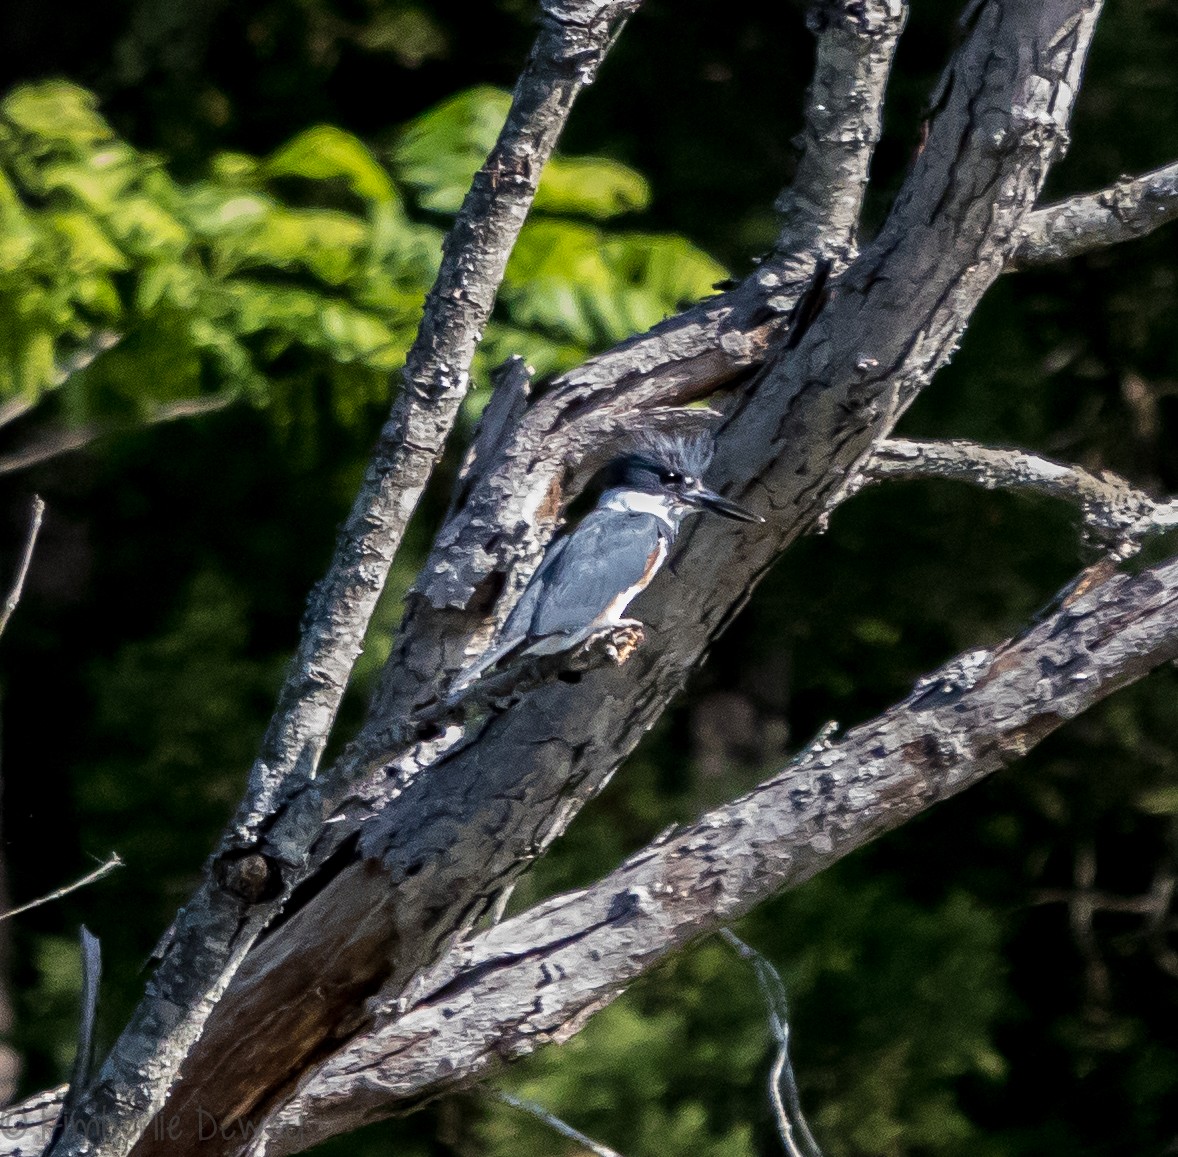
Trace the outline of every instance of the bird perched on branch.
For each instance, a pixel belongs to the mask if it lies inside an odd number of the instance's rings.
[[[715,450],[710,435],[650,434],[643,437],[633,451],[615,460],[606,469],[606,486],[596,506],[570,533],[555,539],[504,625],[498,642],[456,679],[451,693],[461,692],[503,659],[553,654],[574,648],[601,630],[636,624],[622,617],[629,604],[649,584],[664,562],[684,516],[706,510],[744,522],[764,522],[762,518],[703,486],[702,478]]]

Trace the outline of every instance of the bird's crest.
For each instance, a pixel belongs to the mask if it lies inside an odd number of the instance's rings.
[[[714,452],[714,440],[710,434],[690,434],[649,431],[641,434],[635,440],[635,453],[662,467],[669,467],[686,477],[699,479],[703,476],[711,462]]]

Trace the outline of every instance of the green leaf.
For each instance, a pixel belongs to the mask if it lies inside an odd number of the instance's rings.
[[[421,115],[406,127],[393,155],[395,170],[400,178],[418,190],[420,205],[432,212],[457,213],[474,175],[493,146],[510,108],[511,96],[500,89],[484,86],[463,92]]]
[[[89,145],[110,139],[114,133],[97,111],[97,98],[89,91],[65,81],[57,80],[19,87],[0,103],[0,114],[18,128],[52,142],[65,142],[76,145]]]
[[[218,256],[227,269],[270,267],[307,269],[330,285],[340,285],[355,274],[367,237],[366,223],[355,217],[335,210],[315,209],[293,209],[273,205],[258,217],[242,212],[239,222],[242,228],[223,238],[217,248]]]
[[[76,210],[49,213],[46,221],[66,247],[65,260],[71,270],[80,273],[96,271],[123,271],[130,267],[127,257],[111,240],[92,215]]]
[[[1178,815],[1178,784],[1170,784],[1149,789],[1139,793],[1135,802],[1139,810],[1156,815]]]
[[[648,209],[651,198],[649,185],[641,175],[624,164],[605,158],[590,157],[576,158],[555,156],[545,166],[533,207],[538,211],[559,214],[582,215],[601,220]]]
[[[357,137],[333,126],[321,125],[303,131],[262,163],[261,170],[267,177],[300,177],[313,180],[342,179],[356,195],[368,201],[383,202],[395,200],[396,194],[391,179],[370,151]]]

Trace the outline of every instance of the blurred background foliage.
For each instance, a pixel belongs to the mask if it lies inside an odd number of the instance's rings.
[[[34,489],[50,507],[26,596],[1,644],[5,863],[10,904],[51,891],[117,848],[129,866],[98,886],[2,926],[22,1090],[63,1079],[74,1041],[78,923],[101,935],[106,964],[100,1029],[109,1041],[141,991],[143,959],[186,894],[243,784],[312,583],[321,575],[412,333],[446,224],[495,133],[532,34],[532,3],[498,0],[474,10],[433,0],[120,0],[107,6],[10,0],[0,17],[0,455],[5,559],[14,560]],[[803,1099],[829,1155],[1171,1153],[1178,1137],[1178,967],[1171,896],[1178,852],[1177,677],[1165,670],[1070,725],[1017,766],[756,912],[738,930],[783,970]],[[1016,632],[1091,555],[1062,507],[950,484],[907,484],[865,491],[783,561],[640,752],[519,889],[514,905],[593,878],[659,830],[751,785],[831,718],[847,727],[888,705],[948,655]],[[519,351],[547,374],[658,320],[770,246],[773,196],[789,177],[812,50],[800,3],[739,9],[698,0],[649,0],[578,108],[514,257],[456,441],[468,438],[493,363]],[[1177,490],[1176,232],[1006,280],[987,296],[955,360],[903,421],[906,433],[1015,443],[1121,473],[1160,493]],[[772,1048],[750,966],[714,941],[670,961],[568,1043],[515,1068],[503,1082],[629,1155],[778,1153],[763,1086]],[[1096,187],[1178,157],[1178,32],[1170,0],[1109,0],[1053,196]],[[472,1093],[339,1143],[338,1153],[570,1153],[575,1147],[516,1110]],[[866,224],[878,224],[911,159],[929,91],[954,41],[955,5],[915,0],[889,93]],[[354,719],[447,497],[454,461],[443,468],[396,566],[342,729]]]

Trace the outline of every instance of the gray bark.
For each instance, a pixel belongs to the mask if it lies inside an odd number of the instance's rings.
[[[750,796],[649,849],[588,892],[551,902],[455,949],[456,941],[612,776],[779,554],[854,491],[878,443],[951,354],[980,298],[1044,221],[1033,208],[1049,166],[1061,150],[1100,0],[987,0],[971,5],[964,39],[947,70],[926,141],[879,235],[860,253],[857,225],[892,54],[907,10],[900,0],[824,0],[813,7],[819,47],[797,182],[780,201],[784,224],[776,251],[747,281],[564,375],[534,398],[521,365],[508,367],[465,465],[453,506],[415,589],[365,726],[333,768],[313,774],[385,569],[460,402],[468,364],[537,174],[522,159],[548,150],[568,101],[604,51],[612,21],[631,4],[551,5],[532,79],[517,90],[517,107],[537,118],[525,143],[506,132],[506,159],[487,166],[467,203],[498,239],[485,248],[462,218],[401,393],[322,594],[312,601],[304,642],[241,809],[197,896],[182,915],[146,998],[58,1147],[60,1153],[237,1155],[251,1148],[280,1155],[483,1074],[492,1061],[567,1035],[652,961],[1019,754],[1064,719],[1174,653],[1176,563],[1134,580],[1087,575],[1052,621],[1001,649],[963,657],[887,715],[830,750],[815,750]],[[636,426],[687,420],[684,404],[708,398],[719,447],[710,481],[767,518],[763,528],[697,520],[677,541],[674,559],[633,607],[645,637],[624,663],[605,664],[619,640],[596,640],[560,681],[548,665],[459,713],[445,700],[452,677],[482,651],[532,573],[571,496]],[[537,967],[561,979],[537,998]],[[586,56],[568,55],[568,36],[587,36]],[[198,1114],[217,1122],[215,1137],[200,1134]]]
[[[986,488],[1032,492],[1073,503],[1079,510],[1087,534],[1121,560],[1136,554],[1147,537],[1178,528],[1178,501],[1156,501],[1107,470],[1098,476],[1078,466],[1060,463],[1037,454],[1006,448],[991,448],[960,440],[923,442],[889,438],[877,444],[861,475],[863,483],[909,478],[936,478],[962,480]]]
[[[1071,198],[1035,211],[1028,219],[1013,258],[1013,267],[1024,268],[1058,261],[1141,237],[1178,217],[1178,165],[1178,161],[1136,178],[1124,177],[1113,186],[1095,193]]]
[[[311,597],[302,636],[236,818],[206,872],[204,886],[182,911],[159,950],[161,958],[148,992],[79,1109],[79,1120],[102,1122],[104,1154],[126,1153],[160,1108],[184,1056],[199,1037],[207,1017],[259,933],[276,914],[306,856],[306,842],[315,830],[306,826],[275,858],[258,854],[257,842],[280,800],[296,786],[312,783],[367,628],[398,546],[467,391],[470,364],[540,178],[579,91],[591,81],[618,28],[640,0],[543,0],[540,33],[515,90],[509,115],[494,149],[476,177],[445,243],[440,272],[427,301],[417,339],[407,357],[401,384],[350,514],[342,527],[330,569]],[[55,1153],[93,1152],[97,1143],[83,1129],[65,1133]]]

